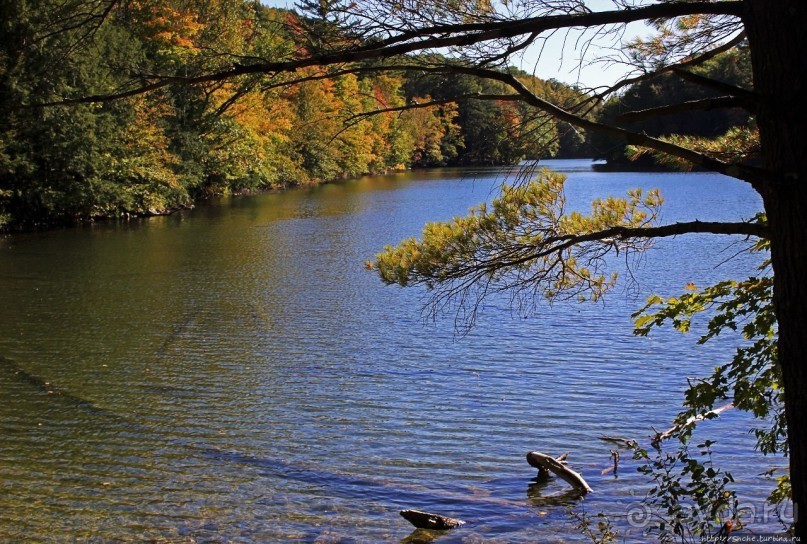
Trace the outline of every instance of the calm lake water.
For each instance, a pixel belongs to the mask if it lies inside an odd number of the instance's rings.
[[[556,455],[569,450],[572,466],[583,473],[596,493],[571,504],[579,511],[626,516],[647,487],[625,454],[618,477],[600,471],[610,465],[609,444],[597,439],[604,434],[647,440],[653,426],[666,429],[680,404],[685,381],[725,361],[735,338],[696,348],[696,336],[666,332],[634,339],[630,315],[652,293],[675,295],[691,280],[699,285],[752,274],[760,258],[739,255],[743,240],[704,235],[662,240],[603,303],[541,305],[527,320],[509,310],[506,298],[491,300],[468,336],[456,336],[453,316],[423,321],[423,291],[385,286],[362,263],[386,245],[418,233],[426,221],[445,220],[494,195],[504,170],[446,170],[367,178],[310,189],[224,200],[168,217],[0,238],[0,540],[15,542],[401,542],[413,529],[397,512],[411,507],[466,519],[469,525],[438,538],[439,542],[541,542],[581,540],[560,498],[568,486],[559,480],[538,487],[523,455],[532,449]],[[639,186],[660,188],[666,199],[664,221],[750,218],[760,209],[760,199],[744,184],[714,174],[594,173],[586,161],[547,161],[548,166],[567,173],[570,207],[585,209],[592,198]],[[734,473],[742,501],[761,509],[771,484],[758,475],[770,464],[784,463],[755,456],[748,417],[734,410],[705,425],[718,439],[717,460]],[[416,534],[408,541],[428,541],[436,535]]]

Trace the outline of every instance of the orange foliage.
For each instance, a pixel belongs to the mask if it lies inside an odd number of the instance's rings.
[[[199,47],[196,39],[206,26],[198,20],[198,16],[192,12],[175,7],[166,2],[148,2],[140,0],[132,3],[136,17],[143,30],[142,38],[155,43],[164,47],[185,49],[198,52]]]

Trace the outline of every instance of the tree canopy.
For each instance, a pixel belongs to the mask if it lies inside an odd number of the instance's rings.
[[[501,83],[408,70],[380,71],[369,65],[324,71],[316,66],[302,67],[293,74],[252,74],[231,78],[215,78],[200,84],[161,87],[150,93],[129,93],[117,100],[82,101],[69,107],[41,107],[71,97],[111,94],[152,79],[192,77],[263,59],[299,56],[315,47],[313,34],[328,32],[329,48],[348,40],[349,31],[316,18],[316,13],[272,9],[244,0],[177,2],[15,2],[5,2],[0,76],[0,229],[133,214],[165,213],[210,195],[284,187],[404,168],[461,164],[506,164],[559,152],[555,123],[506,98],[457,101],[457,95],[506,95]],[[564,93],[579,98],[583,95],[572,88],[526,78],[541,95]]]

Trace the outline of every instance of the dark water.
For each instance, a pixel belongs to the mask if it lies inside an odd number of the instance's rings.
[[[561,501],[565,483],[532,486],[533,471],[523,459],[529,449],[558,454],[565,450],[596,492],[575,508],[624,516],[645,487],[630,461],[625,459],[618,477],[599,474],[609,463],[609,444],[596,439],[603,433],[645,440],[652,425],[665,429],[680,403],[685,380],[725,361],[732,340],[695,349],[695,337],[668,333],[646,339],[632,338],[630,315],[650,293],[678,294],[689,280],[701,284],[752,274],[758,258],[730,257],[744,247],[741,240],[705,235],[668,239],[646,256],[632,281],[623,283],[602,304],[541,306],[538,315],[524,320],[510,311],[505,300],[491,300],[470,335],[456,338],[452,315],[425,324],[420,313],[421,292],[385,286],[361,264],[384,246],[418,232],[426,221],[447,219],[492,196],[503,172],[449,170],[369,178],[306,190],[226,200],[170,217],[0,239],[0,540],[14,542],[156,541],[161,542],[395,542],[406,538],[412,528],[396,513],[404,507],[435,511],[472,521],[439,542],[523,542],[580,540]],[[760,208],[759,198],[741,183],[711,174],[593,173],[585,161],[557,161],[550,164],[567,172],[570,206],[584,209],[590,198],[638,186],[659,187],[666,198],[665,221],[749,218]],[[718,438],[718,460],[734,473],[744,502],[761,508],[770,484],[757,475],[772,462],[753,455],[748,417],[731,410],[707,426]]]

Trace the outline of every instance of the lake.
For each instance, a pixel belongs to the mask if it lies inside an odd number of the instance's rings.
[[[425,221],[446,220],[493,196],[507,169],[436,170],[365,178],[312,188],[215,201],[169,216],[0,238],[0,540],[18,542],[425,542],[437,536],[417,533],[397,512],[410,507],[466,519],[468,525],[438,538],[439,542],[543,542],[581,540],[562,497],[568,486],[558,479],[539,486],[523,455],[532,449],[555,455],[569,450],[572,468],[582,472],[595,492],[583,501],[568,502],[576,511],[607,512],[634,535],[620,518],[635,509],[647,485],[626,453],[617,476],[600,472],[611,464],[606,434],[647,441],[653,426],[665,430],[680,407],[687,376],[704,375],[728,359],[736,338],[696,347],[696,336],[660,331],[649,338],[633,338],[631,316],[650,294],[677,295],[690,280],[700,286],[753,274],[761,258],[743,253],[744,239],[707,235],[668,238],[630,266],[633,274],[600,303],[540,305],[532,316],[511,311],[506,297],[491,299],[468,335],[457,334],[453,314],[423,319],[424,291],[386,286],[362,264],[388,244],[419,233]],[[745,184],[710,173],[599,173],[580,161],[546,161],[547,166],[567,173],[569,207],[584,210],[595,196],[620,195],[637,186],[662,189],[665,221],[750,219],[762,206],[759,197]],[[704,424],[704,434],[716,437],[716,460],[734,474],[742,503],[761,509],[772,485],[758,474],[784,461],[754,455],[749,416],[732,410]],[[779,523],[760,514],[757,528],[779,529]]]

